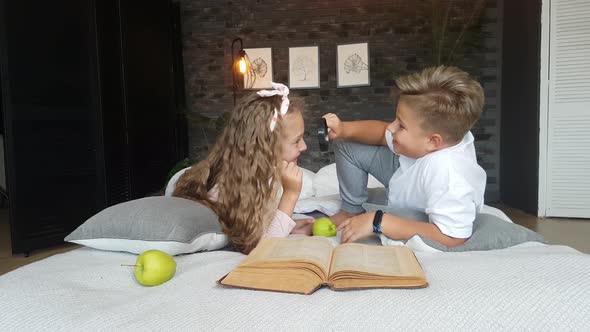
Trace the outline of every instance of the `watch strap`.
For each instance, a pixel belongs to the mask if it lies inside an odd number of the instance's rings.
[[[375,213],[373,221],[373,232],[379,234],[381,233],[381,224],[383,215],[383,211],[381,210],[377,210]]]

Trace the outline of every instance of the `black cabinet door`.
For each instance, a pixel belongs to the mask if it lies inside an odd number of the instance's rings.
[[[179,159],[179,133],[185,133],[176,123],[179,85],[173,69],[178,69],[177,59],[178,45],[175,38],[173,7],[169,0],[136,1],[132,0],[64,0],[52,1],[32,0],[0,1],[0,71],[5,127],[6,161],[13,252],[25,252],[63,242],[65,236],[92,215],[107,206],[155,193],[164,186],[168,172]]]
[[[183,110],[184,86],[180,37],[180,18],[178,5],[166,0],[137,1],[133,0],[101,0],[96,3],[96,18],[100,83],[100,100],[102,113],[107,197],[109,205],[155,193],[163,187],[168,173],[175,163],[186,156],[186,126],[178,112]]]
[[[30,0],[0,1],[0,49],[2,89],[4,107],[7,183],[10,201],[11,236],[14,253],[25,252],[63,242],[64,236],[105,205],[104,180],[100,144],[101,138],[98,123],[95,53],[96,46],[92,24],[93,11],[89,0],[46,1]]]
[[[125,82],[124,86],[126,105],[129,163],[131,178],[130,188],[131,198],[143,197],[161,189],[165,182],[168,173],[177,160],[175,148],[175,96],[173,64],[172,12],[169,0],[136,1],[132,0],[120,0],[121,27],[123,44],[122,54]]]

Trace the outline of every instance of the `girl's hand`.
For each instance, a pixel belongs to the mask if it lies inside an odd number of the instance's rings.
[[[296,226],[292,229],[291,234],[303,234],[309,236],[313,235],[312,234],[312,226],[315,221],[312,217],[311,219],[300,219],[294,220],[296,224]]]
[[[373,225],[372,225],[375,212],[369,212],[360,214],[351,218],[347,219],[338,225],[337,230],[342,230],[341,237],[341,243],[353,242],[365,238],[369,236],[373,233]]]
[[[326,120],[328,128],[328,132],[329,140],[331,141],[344,138],[344,127],[343,122],[339,119],[337,115],[332,113],[328,113],[323,116]]]
[[[298,198],[302,188],[302,173],[300,169],[295,162],[281,161],[281,181],[284,193],[297,194]]]

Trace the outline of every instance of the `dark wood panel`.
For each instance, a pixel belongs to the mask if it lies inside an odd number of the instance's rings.
[[[100,82],[100,107],[102,114],[102,119],[106,189],[107,193],[107,205],[111,205],[130,200],[130,187],[129,147],[127,143],[127,122],[124,83],[124,70],[122,61],[121,26],[119,7],[119,0],[102,0],[96,2],[96,20]]]
[[[502,201],[511,206],[536,215],[538,210],[539,126],[539,108],[540,94],[539,90],[540,76],[540,31],[541,0],[513,1],[503,0],[503,11],[502,82],[501,147],[501,180],[500,185]]]

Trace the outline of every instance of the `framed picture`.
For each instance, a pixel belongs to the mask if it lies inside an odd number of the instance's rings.
[[[320,87],[319,74],[319,46],[310,46],[308,47],[295,47],[289,48],[289,89],[318,88]]]
[[[250,48],[248,49],[244,49],[249,60],[251,68],[244,76],[244,89],[261,89],[272,88],[271,83],[273,79],[272,60],[272,48]]]
[[[358,43],[354,44],[345,44],[337,46],[337,87],[343,87],[366,86],[370,85],[370,79],[369,56],[368,43]]]

